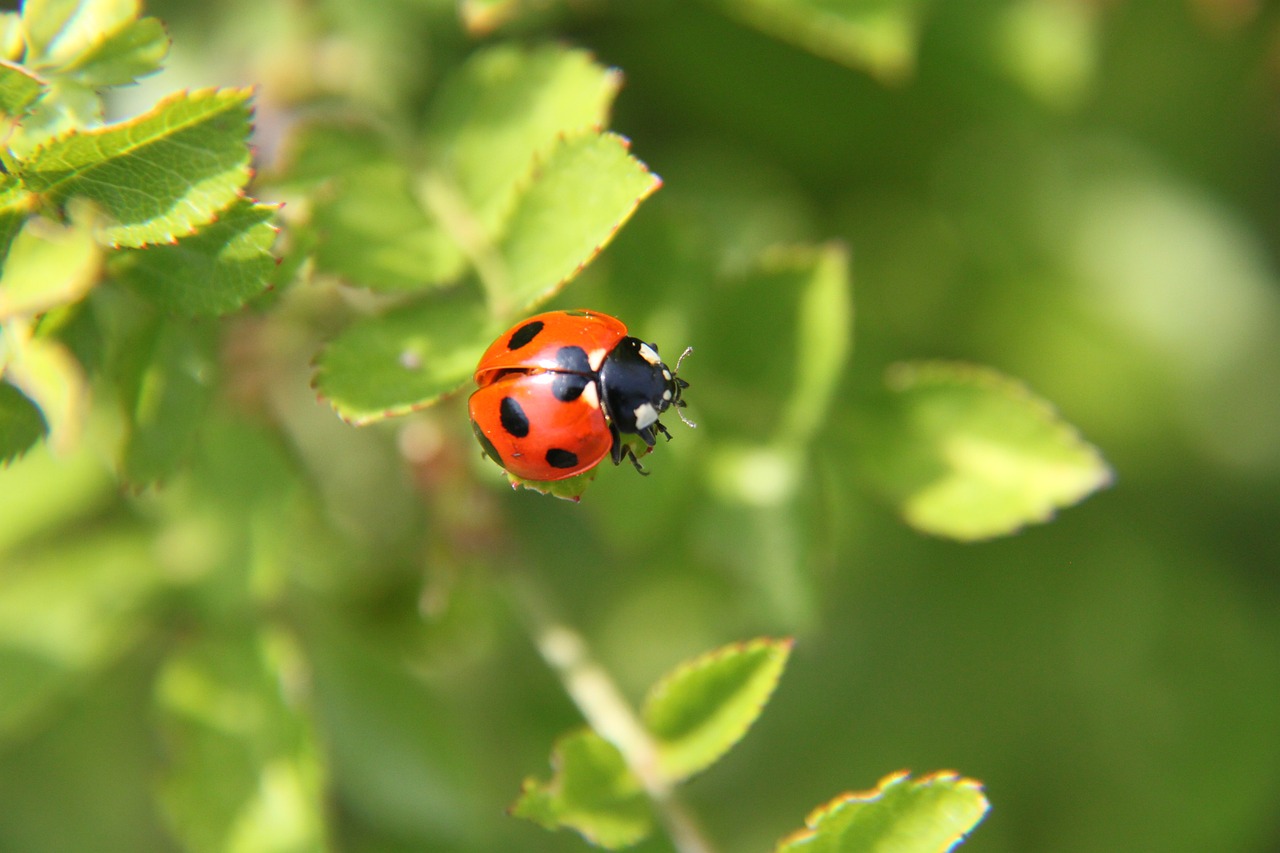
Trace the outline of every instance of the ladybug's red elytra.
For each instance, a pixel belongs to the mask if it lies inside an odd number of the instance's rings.
[[[658,416],[674,406],[684,423],[695,426],[678,410],[686,405],[681,396],[688,383],[661,361],[655,345],[627,335],[627,327],[615,317],[585,310],[547,312],[528,318],[501,335],[483,354],[473,377],[479,387],[468,400],[472,426],[484,453],[513,475],[531,481],[559,481],[591,469],[610,453],[615,466],[626,457],[642,474],[646,474],[632,449],[623,442],[622,434],[635,434],[652,449],[658,433],[671,438]]]

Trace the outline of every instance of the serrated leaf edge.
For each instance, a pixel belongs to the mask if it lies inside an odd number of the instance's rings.
[[[662,698],[682,679],[692,673],[735,655],[748,654],[761,649],[767,650],[778,656],[769,658],[766,665],[775,668],[768,689],[754,706],[755,712],[750,718],[732,727],[732,736],[727,739],[727,746],[731,747],[741,741],[759,718],[761,712],[772,697],[781,679],[795,644],[794,637],[775,638],[769,637],[759,637],[725,645],[682,662],[652,685],[643,703],[640,716],[646,727],[651,706]],[[670,782],[680,782],[708,768],[723,756],[723,752],[706,766],[689,773],[683,773],[669,778]],[[670,742],[650,732],[662,753],[662,746]]]
[[[246,105],[247,113],[252,116],[254,109],[250,103],[255,93],[255,86],[236,86],[232,87],[208,87],[178,90],[163,97],[145,111],[129,118],[92,128],[72,128],[49,139],[33,150],[25,160],[35,160],[50,148],[73,137],[85,137],[107,135],[154,117],[159,114],[170,105],[184,100],[193,101],[207,98],[228,100],[227,109],[235,108],[234,100]],[[207,113],[194,120],[167,129],[171,132],[202,122],[215,113]],[[152,140],[154,136],[130,145],[125,151],[131,151]],[[44,190],[53,188],[54,184]]]
[[[1061,413],[1050,401],[1038,394],[1025,382],[987,365],[941,359],[928,359],[897,362],[885,368],[885,383],[891,392],[901,394],[930,383],[966,383],[981,390],[994,392],[1025,405],[1038,420],[1058,430],[1066,441],[1086,454],[1096,463],[1098,474],[1090,488],[1075,501],[1055,508],[1059,509],[1073,505],[1094,492],[1110,487],[1115,481],[1115,472],[1098,448],[1085,438],[1081,430]],[[1026,524],[1046,521],[1053,517],[1053,510],[1043,518],[1028,519],[1013,530],[1021,529]]]
[[[544,151],[535,154],[525,177],[514,186],[514,203],[505,220],[502,232],[495,240],[495,245],[501,247],[509,233],[510,218],[519,207],[521,201],[539,181],[542,171],[560,147],[576,140],[593,136],[614,141],[621,147],[626,157],[636,163],[650,179],[647,185],[614,223],[605,237],[564,277],[511,312],[513,316],[530,312],[551,299],[595,260],[612,241],[644,201],[662,188],[664,181],[647,164],[631,153],[632,144],[629,138],[619,133],[597,127],[558,133],[554,144]]]
[[[982,783],[974,779],[963,777],[955,771],[947,770],[933,771],[914,780],[910,780],[910,771],[904,769],[889,774],[881,778],[873,789],[854,792],[845,792],[814,808],[805,818],[805,826],[780,840],[774,850],[781,850],[790,845],[804,842],[816,837],[821,831],[821,824],[827,817],[845,804],[858,802],[867,803],[878,801],[893,786],[903,783],[917,787],[923,787],[941,783],[950,783],[957,787],[977,791],[982,798],[983,808],[979,820],[989,811],[990,805],[985,796]],[[950,841],[947,850],[952,848],[969,833],[963,832]]]

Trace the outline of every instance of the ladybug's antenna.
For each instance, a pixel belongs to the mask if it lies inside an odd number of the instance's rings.
[[[689,382],[678,378],[678,373],[681,365],[686,357],[692,353],[694,347],[688,346],[679,357],[673,374],[680,389],[688,388]],[[677,398],[675,405],[676,413],[685,425],[691,428],[696,428],[697,424],[691,420],[684,414],[683,409],[686,405],[685,400]]]

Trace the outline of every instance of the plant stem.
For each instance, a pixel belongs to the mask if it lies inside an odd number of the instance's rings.
[[[607,671],[592,658],[584,638],[555,614],[529,573],[513,574],[509,580],[538,651],[560,680],[571,699],[595,732],[616,746],[652,802],[678,853],[715,853],[715,849],[705,837],[693,818],[676,796],[673,786],[660,772],[657,746]]]

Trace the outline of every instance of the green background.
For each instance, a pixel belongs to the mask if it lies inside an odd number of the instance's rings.
[[[1280,845],[1280,278],[1279,16],[1274,7],[1201,0],[1072,3],[1063,24],[1047,2],[879,3],[919,18],[915,68],[898,79],[823,57],[706,2],[541,4],[490,38],[583,45],[626,76],[611,125],[665,182],[588,272],[553,303],[612,312],[671,354],[691,342],[689,415],[709,417],[648,457],[649,479],[609,467],[577,505],[509,488],[472,446],[461,396],[409,419],[357,430],[340,423],[307,386],[316,322],[306,301],[245,353],[235,347],[251,316],[223,331],[223,384],[185,476],[145,492],[120,491],[92,454],[50,464],[35,456],[0,476],[0,564],[101,586],[93,611],[107,610],[123,584],[163,584],[145,620],[114,613],[86,656],[0,743],[0,850],[175,850],[153,796],[163,761],[204,741],[164,719],[160,674],[173,651],[214,635],[234,646],[269,622],[295,633],[328,782],[334,848],[364,851],[577,850],[583,844],[504,815],[526,775],[545,776],[551,741],[579,717],[533,651],[502,588],[505,571],[539,577],[632,698],[679,660],[736,639],[770,633],[799,639],[776,696],[744,743],[684,791],[723,851],[766,851],[820,803],[899,769],[953,769],[983,782],[994,807],[966,851],[1269,851]],[[914,533],[869,483],[874,464],[859,441],[890,363],[917,357],[979,361],[1023,380],[1104,452],[1116,482],[1049,523],[992,542],[961,544]],[[149,5],[175,38],[169,71],[117,99],[122,115],[177,87],[257,83],[258,152],[266,176],[298,117],[339,102],[414,123],[442,75],[474,48],[447,3],[309,4],[170,2]],[[782,502],[752,501],[702,464],[728,442],[747,441],[786,399],[793,340],[767,295],[724,289],[743,257],[771,244],[831,241],[849,246],[856,311],[854,348],[828,417],[803,455],[799,488]],[[58,625],[60,610],[41,597],[4,603],[12,618]],[[27,672],[13,655],[0,662],[11,685]]]

